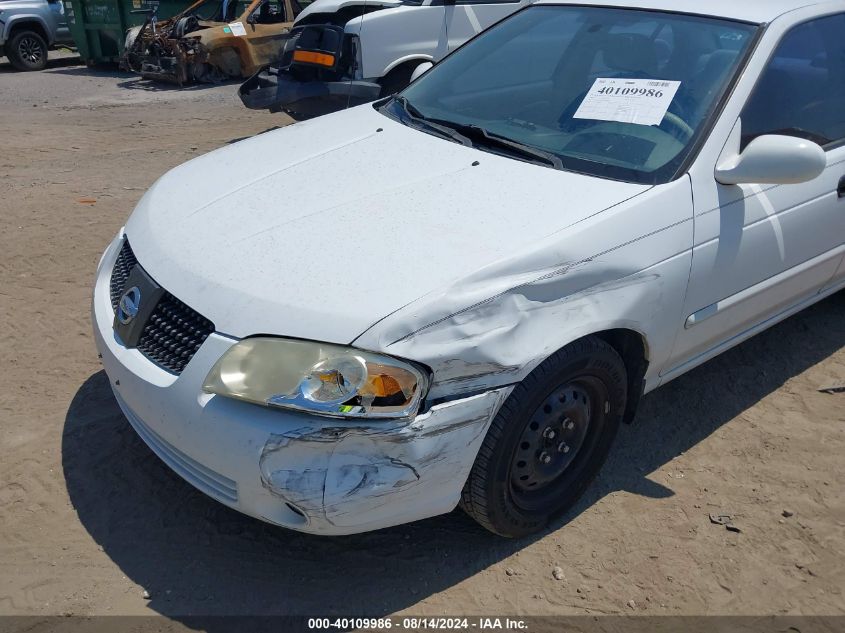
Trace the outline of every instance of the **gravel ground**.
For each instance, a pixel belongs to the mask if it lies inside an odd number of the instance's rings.
[[[0,614],[162,614],[173,616],[214,613],[369,614],[844,614],[845,606],[845,394],[820,393],[819,388],[845,382],[845,296],[840,293],[646,397],[636,424],[623,429],[603,474],[573,512],[537,538],[512,543],[492,537],[460,513],[366,535],[327,539],[294,533],[241,516],[198,493],[163,466],[134,433],[118,410],[96,356],[90,331],[89,304],[94,270],[101,252],[144,192],[165,170],[212,149],[290,122],[284,116],[244,110],[230,85],[177,90],[109,70],[88,70],[72,57],[59,57],[42,73],[21,75],[0,61],[0,274],[0,324],[0,455]],[[710,514],[733,514],[737,533],[710,522]]]

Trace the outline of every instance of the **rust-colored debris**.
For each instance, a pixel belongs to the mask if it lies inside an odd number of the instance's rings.
[[[303,8],[296,0],[253,0],[239,15],[236,10],[244,4],[235,0],[199,0],[184,11],[171,18],[159,21],[153,9],[143,25],[129,30],[127,34],[121,66],[145,77],[180,84],[195,82],[215,82],[231,78],[248,77],[278,57],[288,37],[294,19]]]

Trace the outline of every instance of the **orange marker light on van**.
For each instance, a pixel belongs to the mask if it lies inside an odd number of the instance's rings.
[[[299,50],[295,50],[293,56],[293,61],[298,62],[307,63],[331,67],[335,66],[335,56],[333,55],[309,51]]]

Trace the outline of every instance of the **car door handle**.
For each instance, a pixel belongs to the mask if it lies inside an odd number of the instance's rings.
[[[845,198],[845,176],[840,179],[840,180],[838,184],[837,191],[838,197],[841,198]]]

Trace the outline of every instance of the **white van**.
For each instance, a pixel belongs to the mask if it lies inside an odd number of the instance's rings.
[[[248,108],[287,112],[296,118],[309,118],[392,94],[408,85],[415,70],[419,69],[417,74],[488,27],[528,4],[531,0],[316,0],[299,15],[279,61],[254,75],[241,86],[238,94]]]

